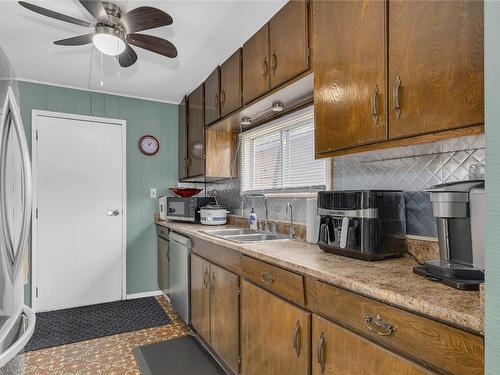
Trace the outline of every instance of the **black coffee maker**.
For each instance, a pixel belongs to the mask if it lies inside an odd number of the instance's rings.
[[[318,214],[320,218],[319,239],[318,243],[320,248],[327,252],[370,261],[401,256],[406,250],[405,200],[403,191],[373,190],[365,190],[363,191],[322,191],[318,193]]]

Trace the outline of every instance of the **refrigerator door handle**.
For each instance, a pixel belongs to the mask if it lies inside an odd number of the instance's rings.
[[[7,203],[6,186],[6,163],[8,147],[8,143],[10,132],[14,131],[20,146],[22,173],[22,217],[20,234],[18,243],[15,246],[8,221],[7,213],[0,207],[1,223],[1,227],[3,234],[3,241],[7,248],[11,259],[12,267],[9,271],[12,282],[16,279],[20,271],[28,238],[31,216],[32,188],[32,180],[30,159],[28,146],[21,119],[13,91],[9,88],[3,110],[2,122],[0,125],[0,204],[5,208]]]
[[[0,368],[1,368],[17,355],[26,345],[31,338],[33,334],[35,328],[36,318],[35,314],[32,309],[25,305],[24,305],[22,310],[22,314],[23,314],[27,321],[28,322],[24,322],[26,328],[25,328],[24,332],[16,341],[16,342],[0,354]]]

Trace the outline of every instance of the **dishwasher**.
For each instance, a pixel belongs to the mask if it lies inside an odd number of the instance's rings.
[[[178,314],[186,323],[190,324],[190,264],[191,242],[190,238],[181,235],[171,231],[169,235],[170,245],[170,262],[169,266],[170,274],[169,296],[171,304],[174,309]]]

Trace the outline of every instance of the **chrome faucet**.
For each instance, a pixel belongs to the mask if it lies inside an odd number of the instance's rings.
[[[290,239],[294,239],[295,235],[295,232],[293,222],[293,208],[291,203],[289,202],[288,202],[286,210],[286,212],[287,214],[289,210],[290,212],[290,220],[289,235]]]
[[[266,195],[264,194],[258,193],[252,194],[254,193],[250,194],[246,194],[242,195],[243,200],[243,204],[242,211],[244,210],[245,206],[245,200],[246,198],[257,197],[262,197],[264,198],[265,206],[265,216],[264,231],[266,232],[270,232],[269,222],[268,213],[268,199]]]

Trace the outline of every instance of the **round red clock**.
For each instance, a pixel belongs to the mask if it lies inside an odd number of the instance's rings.
[[[159,150],[160,146],[159,140],[155,137],[151,135],[145,135],[140,138],[138,145],[140,150],[144,155],[149,156],[155,155]]]

